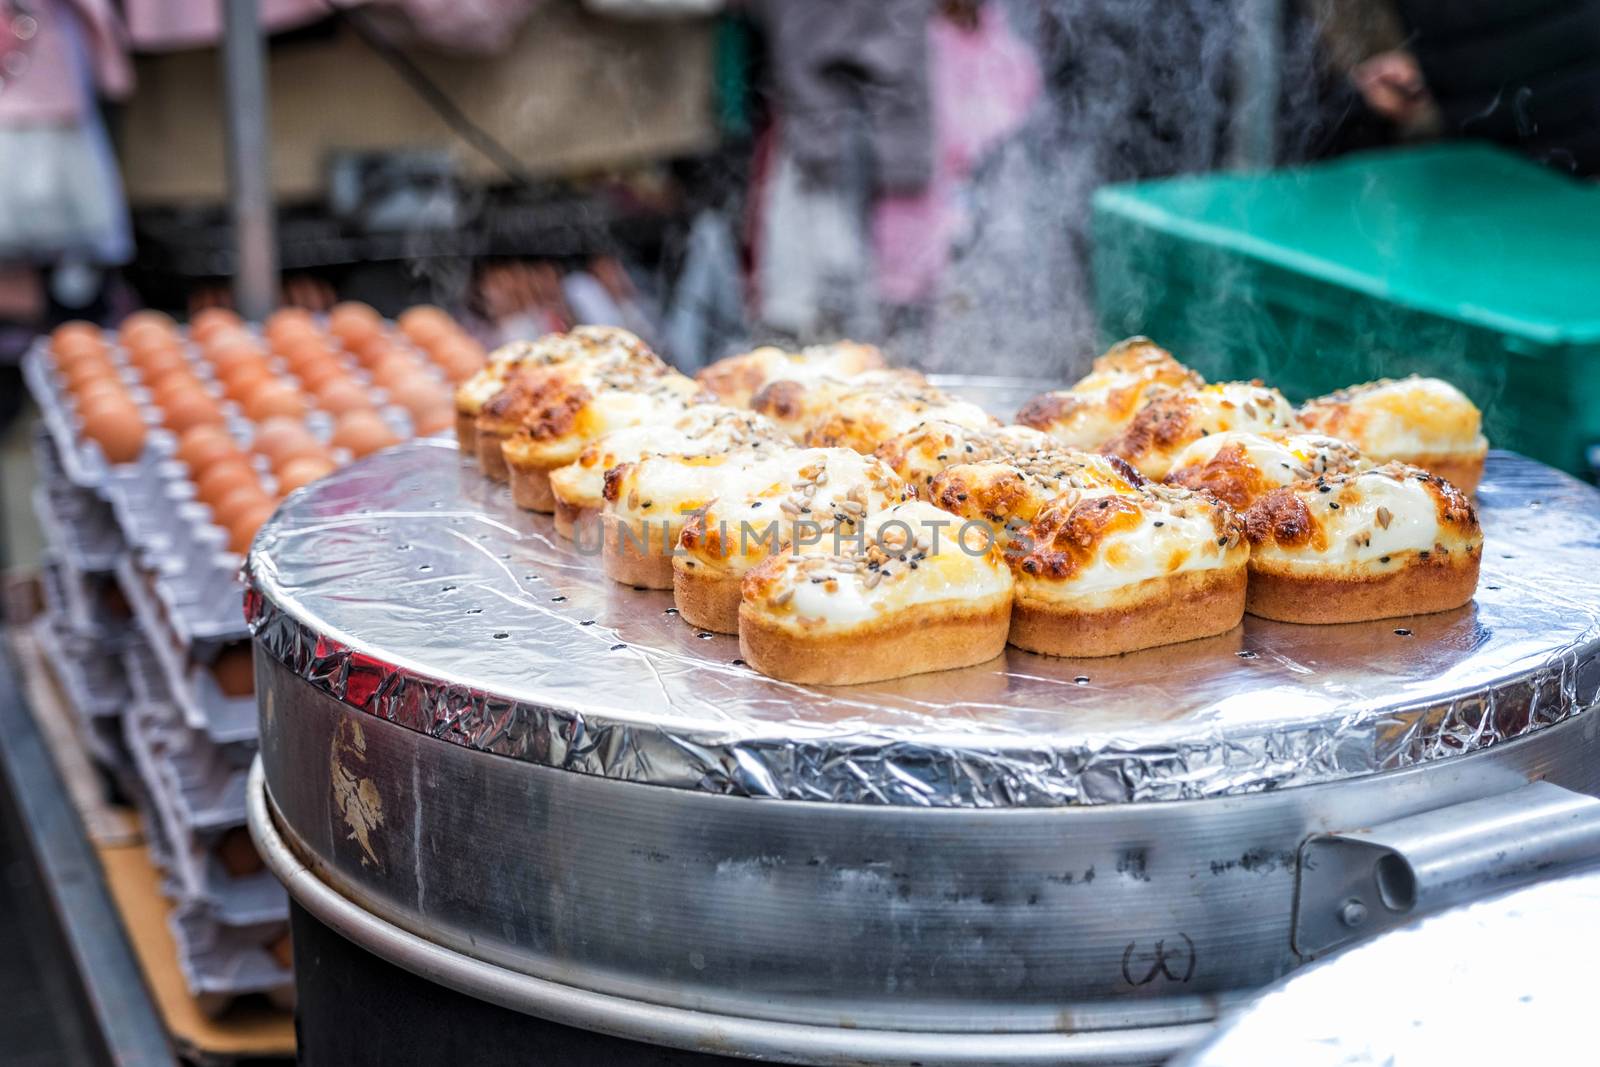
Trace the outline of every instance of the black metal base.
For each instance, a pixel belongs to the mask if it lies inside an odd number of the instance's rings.
[[[476,1067],[614,1065],[629,1067],[704,1067],[745,1064],[751,1061],[652,1046],[553,1023],[496,1006],[435,984],[384,961],[321,924],[298,905],[290,905],[298,1004],[296,1023],[301,1067],[432,1067],[444,1063],[472,1064]]]

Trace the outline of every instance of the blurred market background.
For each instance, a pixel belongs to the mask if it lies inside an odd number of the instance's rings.
[[[685,371],[757,343],[856,337],[924,369],[1068,381],[1112,338],[1145,332],[1211,378],[1263,376],[1298,400],[1353,381],[1416,372],[1451,378],[1483,408],[1490,440],[1587,477],[1600,433],[1600,187],[1600,3],[1593,0],[1012,0],[0,0],[0,562],[16,574],[50,563],[60,547],[41,535],[31,502],[41,477],[21,359],[38,338],[70,319],[114,328],[143,308],[186,323],[208,308],[232,308],[250,322],[286,305],[320,315],[353,300],[391,318],[419,303],[442,307],[477,349],[586,322],[627,326]],[[0,859],[0,1062],[77,1062],[76,1034],[45,959],[61,951],[11,920],[39,890],[16,855]],[[223,1060],[282,1053],[268,1006],[261,1039],[196,1050]],[[193,1031],[219,1041],[202,1011]]]

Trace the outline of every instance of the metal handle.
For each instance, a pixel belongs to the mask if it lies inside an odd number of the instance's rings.
[[[1545,782],[1535,782],[1507,794],[1449,806],[1361,830],[1312,836],[1302,844],[1299,856],[1293,945],[1300,956],[1318,956],[1346,943],[1404,924],[1414,917],[1600,862],[1600,800]]]

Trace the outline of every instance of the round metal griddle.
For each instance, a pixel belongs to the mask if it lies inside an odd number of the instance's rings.
[[[1533,778],[1600,793],[1600,753],[1588,714],[1600,683],[1600,493],[1517,455],[1493,454],[1478,499],[1487,541],[1477,600],[1454,613],[1337,627],[1303,627],[1249,619],[1230,635],[1109,659],[1062,661],[1011,650],[989,665],[868,686],[817,689],[772,681],[739,664],[736,639],[698,633],[674,616],[670,594],[622,587],[448,447],[434,441],[375,455],[293,496],[261,532],[247,563],[247,609],[256,638],[265,786],[254,824],[270,862],[323,922],[339,908],[365,945],[389,960],[500,1004],[615,1034],[712,1051],[809,1062],[964,1063],[1154,1060],[1194,1037],[1193,1024],[1304,961],[1293,942],[1299,849],[1309,834],[1365,826],[1513,790]],[[1006,416],[1034,385],[943,381]]]

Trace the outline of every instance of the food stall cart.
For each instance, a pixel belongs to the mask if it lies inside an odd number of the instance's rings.
[[[1592,856],[1600,765],[1589,714],[1600,678],[1594,489],[1513,453],[1493,453],[1477,497],[1488,544],[1476,601],[1454,612],[1327,628],[1257,620],[1218,637],[1100,660],[1050,659],[1012,650],[988,665],[864,686],[826,688],[777,683],[746,668],[733,639],[685,626],[666,595],[619,586],[442,442],[419,442],[359,462],[292,498],[264,528],[246,563],[261,719],[261,758],[250,789],[251,827],[264,857],[296,901],[297,970],[344,997],[301,1007],[303,1055],[410,1062],[470,1017],[488,1049],[595,1033],[626,1040],[638,1062],[682,1062],[671,1050],[802,1063],[1156,1063],[1201,1038],[1217,1014],[1309,960],[1438,907],[1578,864]],[[942,382],[1006,414],[1032,385],[967,379]],[[366,1044],[364,1022],[385,1018],[392,970],[408,1040]]]

